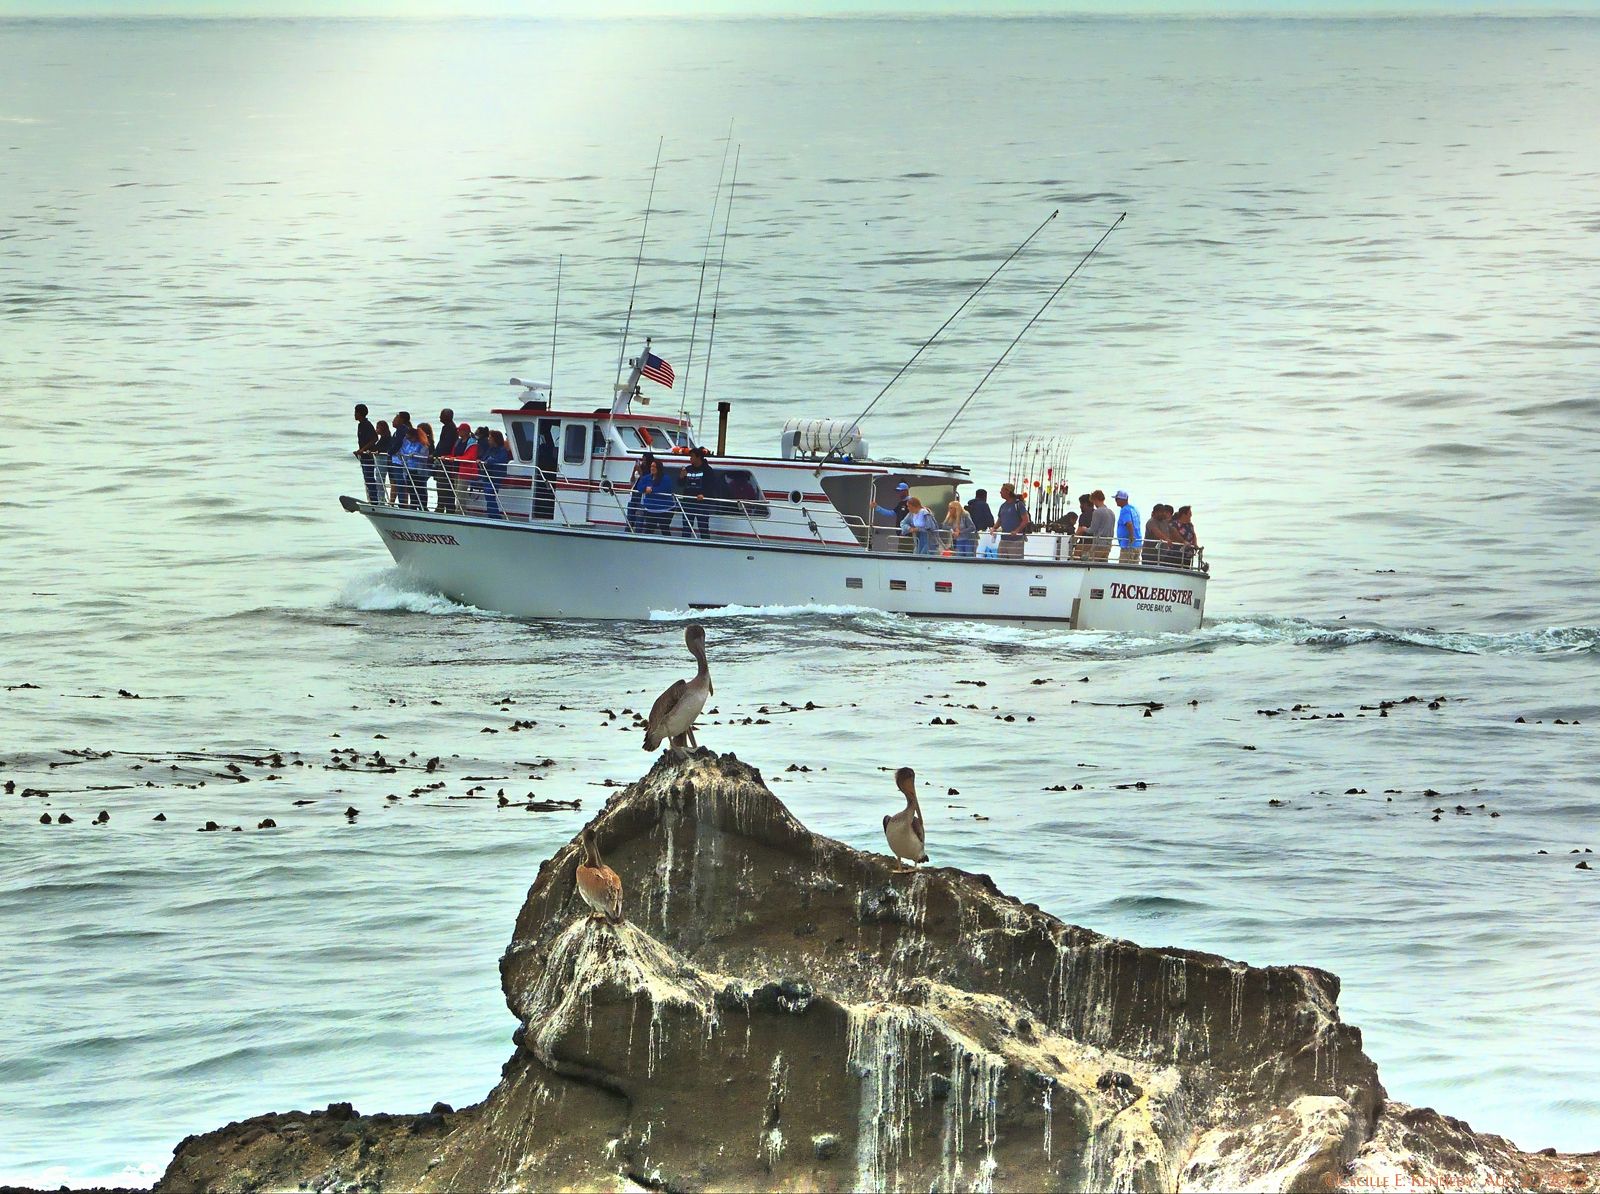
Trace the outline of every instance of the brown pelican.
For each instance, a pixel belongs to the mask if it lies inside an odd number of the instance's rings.
[[[911,767],[900,767],[895,774],[895,782],[906,799],[906,807],[898,813],[883,817],[884,835],[895,857],[915,864],[928,862],[925,850],[925,828],[915,789],[915,774]]]
[[[582,899],[594,912],[592,919],[603,919],[613,924],[621,922],[622,886],[619,876],[601,860],[592,826],[586,826],[582,834],[584,857],[576,871],[576,887]]]
[[[704,627],[695,622],[685,629],[685,645],[698,664],[697,672],[691,680],[677,680],[658,697],[651,709],[647,722],[643,746],[646,751],[653,751],[665,740],[672,752],[697,746],[693,731],[693,726],[707,699],[714,692],[706,660]]]

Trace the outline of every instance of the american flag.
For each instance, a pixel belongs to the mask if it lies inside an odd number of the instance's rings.
[[[643,356],[640,367],[640,371],[643,376],[668,388],[672,388],[675,376],[674,370],[669,363],[653,353],[647,351]]]

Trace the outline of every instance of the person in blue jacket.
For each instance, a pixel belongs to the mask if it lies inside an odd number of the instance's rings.
[[[652,458],[647,470],[642,472],[634,486],[640,512],[638,529],[645,533],[667,535],[675,509],[674,485],[672,475],[665,470],[659,460]]]
[[[1135,564],[1140,562],[1143,543],[1142,522],[1138,510],[1131,505],[1127,491],[1117,490],[1114,501],[1119,508],[1116,525],[1119,550],[1119,562]]]
[[[479,466],[488,482],[485,495],[486,512],[490,518],[505,518],[498,501],[499,492],[506,480],[508,464],[513,457],[502,431],[489,431],[487,438],[487,447],[480,443],[478,451]]]
[[[919,499],[913,497],[908,499],[906,515],[899,528],[902,533],[914,536],[914,554],[936,556],[939,552],[939,535],[937,523],[930,511],[925,508]]]

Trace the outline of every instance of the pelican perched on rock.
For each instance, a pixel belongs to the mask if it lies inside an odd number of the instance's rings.
[[[586,826],[582,834],[584,856],[576,871],[576,887],[582,899],[594,912],[592,919],[602,919],[614,924],[622,921],[622,886],[620,878],[601,858],[592,826]]]
[[[677,680],[656,699],[648,717],[643,747],[647,751],[653,751],[665,740],[673,752],[697,746],[693,731],[694,724],[709,697],[714,691],[710,677],[705,652],[705,631],[703,625],[694,622],[685,629],[685,644],[698,665],[696,675],[690,680]]]
[[[896,814],[885,816],[883,820],[884,833],[889,846],[895,857],[915,864],[928,862],[925,847],[925,828],[915,789],[915,773],[911,767],[900,767],[895,774],[895,783],[906,798],[906,807]]]

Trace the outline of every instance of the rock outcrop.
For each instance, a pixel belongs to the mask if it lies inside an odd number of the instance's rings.
[[[943,867],[898,874],[892,861],[807,832],[747,765],[703,751],[679,762],[663,758],[640,782],[616,795],[594,823],[602,853],[625,882],[626,923],[592,921],[575,893],[576,841],[542,865],[500,966],[505,995],[520,1024],[500,1082],[480,1105],[413,1116],[360,1116],[347,1106],[255,1118],[182,1143],[158,1189],[472,1190],[589,1188],[726,1189],[1326,1190],[1341,1187],[1580,1188],[1600,1175],[1596,1157],[1534,1157],[1431,1111],[1390,1106],[1356,1028],[1339,1021],[1336,977],[1307,967],[1252,967],[1204,953],[1142,947],[1073,926],[1005,896],[986,878]]]

